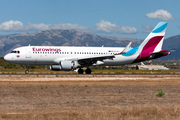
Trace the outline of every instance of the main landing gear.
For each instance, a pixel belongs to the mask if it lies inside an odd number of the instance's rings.
[[[85,71],[86,74],[91,74],[91,69],[87,68]]]
[[[91,69],[87,68],[85,71],[86,74],[91,74]],[[80,68],[79,67],[78,74],[83,74],[84,70]]]
[[[29,74],[29,65],[26,66],[27,70],[25,70],[25,74]]]
[[[78,74],[83,74],[84,70],[80,68],[78,70]]]

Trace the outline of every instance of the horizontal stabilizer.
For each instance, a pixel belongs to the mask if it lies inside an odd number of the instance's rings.
[[[165,51],[167,50],[159,52],[150,53],[151,55],[156,54],[161,54],[171,52],[169,53],[176,51],[174,50]]]

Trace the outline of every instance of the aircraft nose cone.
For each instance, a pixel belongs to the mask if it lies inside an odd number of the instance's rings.
[[[8,54],[4,56],[4,59],[5,61],[9,61],[10,60],[10,56]]]

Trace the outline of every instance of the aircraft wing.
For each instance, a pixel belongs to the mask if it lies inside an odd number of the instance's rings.
[[[84,65],[90,65],[97,64],[97,62],[101,61],[102,64],[104,64],[103,60],[108,59],[112,59],[116,56],[112,54],[106,54],[100,55],[102,54],[98,55],[93,55],[82,57],[74,58],[66,59],[64,60],[73,61],[78,61],[79,64]]]
[[[98,61],[102,61],[106,59],[111,59],[115,58],[115,55],[113,54],[105,54],[101,55],[103,54],[94,55],[90,54],[92,55],[82,57],[74,58],[68,58],[63,60],[72,61],[78,61],[78,63],[82,65],[85,64],[90,64],[91,65],[97,62]],[[57,58],[53,61],[58,64],[60,63],[58,62],[62,60],[62,58]]]
[[[97,63],[97,61],[99,61],[103,62],[103,60],[107,59],[111,59],[115,58],[116,54],[117,55],[125,54],[128,50],[132,42],[130,42],[124,49],[121,53],[113,54],[103,54],[91,55],[93,54],[86,56],[82,57],[72,58],[65,59],[65,60],[72,61],[78,61],[79,64],[84,65],[86,64],[91,65],[95,63]],[[60,59],[60,58],[54,60],[55,63],[59,63]]]
[[[95,55],[91,56],[93,55],[82,57],[74,58],[67,59],[65,60],[70,60],[74,61],[72,60],[77,61],[90,61],[88,60],[93,61],[93,60],[97,61],[101,61],[105,59],[112,59],[116,56],[112,54],[106,54],[104,55]]]

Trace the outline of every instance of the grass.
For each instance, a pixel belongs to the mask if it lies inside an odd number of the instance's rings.
[[[130,107],[124,107],[118,108],[108,107],[110,108],[104,107],[98,107],[100,108],[94,107],[84,107],[84,109],[81,107],[77,107],[69,109],[67,108],[62,107],[62,109],[52,109],[51,111],[46,109],[42,109],[34,111],[29,111],[29,113],[24,114],[24,112],[15,112],[18,114],[10,114],[12,113],[6,114],[0,114],[0,118],[4,119],[5,120],[16,120],[20,119],[29,120],[36,119],[40,120],[51,119],[72,120],[119,120],[162,120],[179,119],[180,108],[177,106],[166,107],[156,106],[132,106]]]
[[[6,107],[10,106],[12,109],[4,109],[8,111],[7,112],[2,109],[0,113],[0,118],[6,120],[17,120],[22,119],[27,120],[36,119],[40,120],[51,119],[74,120],[85,120],[83,119],[92,120],[145,120],[143,119],[150,120],[160,120],[179,119],[180,113],[180,106],[178,102],[180,97],[176,91],[179,91],[179,87],[180,83],[177,81],[172,82],[172,80],[166,81],[158,85],[159,82],[153,80],[151,81],[119,81],[99,82],[93,81],[79,82],[75,81],[47,82],[13,82],[9,85],[0,83],[0,90],[5,92],[1,94],[2,102],[2,107]],[[154,94],[159,86],[160,85],[169,89],[167,92],[167,97],[163,99],[154,98]],[[176,94],[176,95],[169,97],[170,93]],[[12,106],[18,106],[18,109],[15,107]],[[43,89],[40,92],[39,89]],[[27,99],[21,99],[23,98],[29,98]],[[3,94],[7,94],[6,96]]]
[[[112,67],[108,68],[104,67],[97,67],[93,66],[95,67],[91,67],[92,71],[92,74],[110,74],[180,74],[180,70],[137,70],[133,69],[129,70],[128,69],[123,67],[124,66],[118,67]],[[24,65],[19,65],[6,62],[3,58],[0,58],[0,74],[13,74],[24,73],[26,69],[26,66]],[[51,71],[48,66],[38,65],[30,65],[29,71],[30,73],[43,74],[73,74],[77,74],[77,72],[71,71]]]
[[[163,97],[165,94],[163,90],[164,89],[159,89],[158,95],[157,93],[156,96],[158,97]]]
[[[180,70],[133,70],[117,69],[93,69],[92,67],[92,74],[103,74],[101,75],[106,74],[180,74]],[[77,72],[73,71],[52,71],[49,69],[29,69],[30,74],[31,73],[42,74],[63,74],[61,75],[66,74],[78,74]],[[0,70],[0,74],[9,74],[7,73],[13,74],[24,73],[26,69],[21,68],[17,69],[7,69],[1,68]]]

